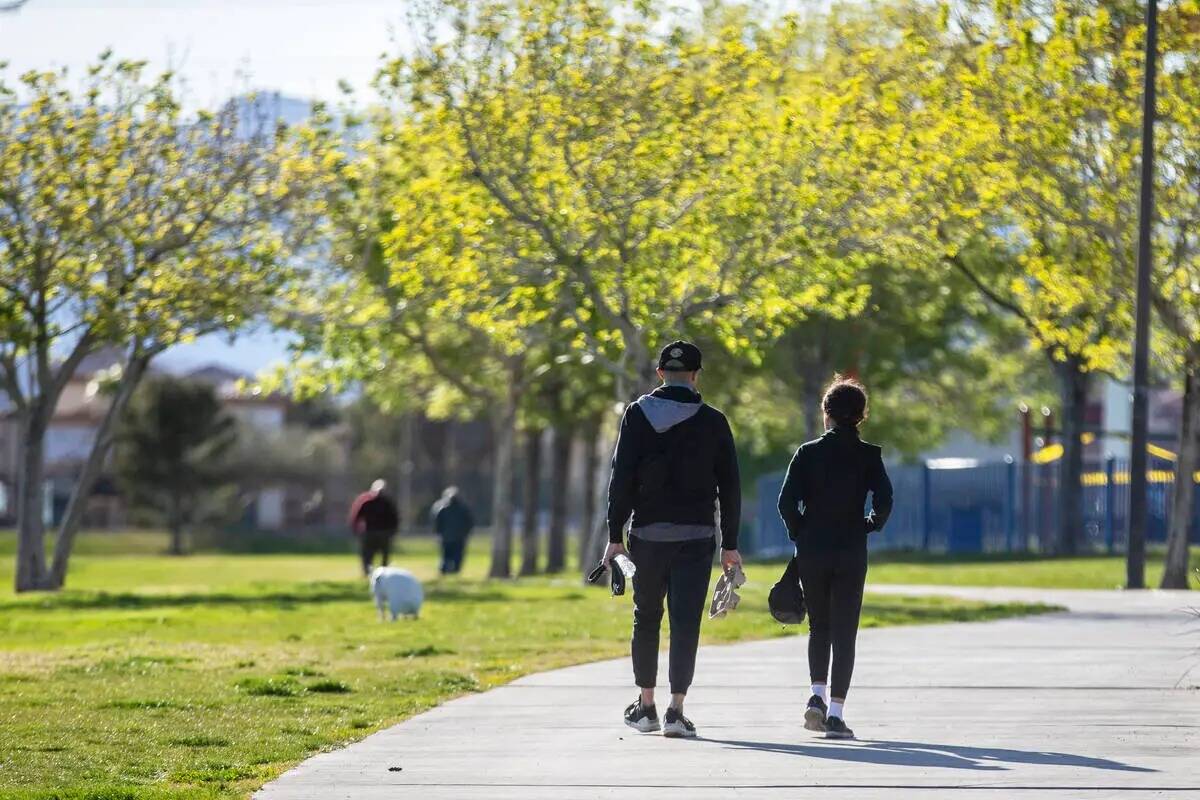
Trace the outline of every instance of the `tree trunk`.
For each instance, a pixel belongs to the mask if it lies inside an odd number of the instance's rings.
[[[523,576],[538,573],[540,544],[539,539],[539,512],[541,465],[542,428],[533,428],[526,432],[526,440],[524,466],[523,495],[522,559],[519,574]]]
[[[398,468],[396,493],[400,520],[400,534],[411,532],[415,524],[416,513],[414,485],[417,419],[415,412],[406,412],[401,416],[398,440]]]
[[[567,424],[561,423],[553,428],[553,440],[551,454],[550,513],[549,524],[547,573],[560,573],[566,568],[566,550],[568,515],[568,495],[571,484],[570,478],[571,456],[573,439],[570,428]]]
[[[513,508],[512,485],[515,442],[515,420],[519,392],[514,382],[493,420],[494,430],[493,490],[492,507],[492,549],[489,576],[495,578],[507,578],[511,576],[512,532],[512,512]]]
[[[830,324],[826,319],[821,326],[820,334],[807,347],[796,345],[796,372],[801,378],[801,396],[800,401],[804,426],[804,437],[806,441],[815,439],[822,435],[825,430],[822,406],[822,392],[834,369],[827,363],[825,342]]]
[[[1084,529],[1082,476],[1083,472],[1083,446],[1081,438],[1086,422],[1086,407],[1091,378],[1076,358],[1059,364],[1061,404],[1061,423],[1063,454],[1060,460],[1057,520],[1057,541],[1052,549],[1059,554],[1070,555],[1079,552]]]
[[[37,406],[31,406],[21,415],[20,424],[21,448],[21,470],[17,477],[17,496],[16,511],[18,532],[17,553],[14,586],[16,593],[44,589],[47,580],[45,556],[44,523],[44,488],[46,419],[48,414]]]
[[[168,527],[170,535],[170,555],[181,556],[185,554],[185,548],[183,538],[182,502],[178,488],[173,488],[170,495],[168,517]]]
[[[457,442],[456,427],[459,423],[450,420],[447,424],[445,446],[445,482],[447,486],[457,486],[459,479],[459,456]]]
[[[597,477],[599,470],[599,447],[601,431],[601,417],[595,416],[587,422],[583,435],[582,509],[579,530],[578,553],[578,561],[581,571],[586,575],[591,569],[596,556],[592,551],[593,537],[592,533],[595,526],[596,502],[598,494]]]
[[[649,351],[635,331],[622,331],[622,337],[624,342],[623,365],[627,371],[616,376],[615,384],[616,396],[626,402],[636,399],[655,383],[657,377],[655,369],[657,365],[652,360]]]
[[[70,557],[77,532],[81,524],[86,505],[110,451],[119,421],[146,372],[152,356],[140,356],[133,358],[124,366],[121,380],[97,431],[96,437],[69,501],[57,534],[53,559],[48,582],[48,588],[60,589],[64,585]]]
[[[450,452],[449,445],[449,432],[453,423],[446,421],[430,426],[430,433],[434,438],[433,446],[428,445],[422,449],[430,456],[430,463],[425,475],[426,485],[434,487],[434,498],[427,496],[420,499],[417,506],[427,506],[426,501],[433,499],[446,487],[455,484],[447,478]]]
[[[804,436],[806,441],[818,438],[825,432],[824,415],[822,408],[822,396],[823,382],[829,372],[822,368],[807,370],[803,382],[804,389],[800,404],[804,410],[803,417],[805,424]]]
[[[1166,589],[1188,589],[1189,541],[1192,524],[1195,486],[1193,476],[1197,468],[1200,426],[1200,363],[1189,363],[1186,373],[1179,441],[1180,441],[1164,571],[1160,587]]]
[[[614,430],[610,433],[606,430],[607,426],[603,418],[597,430],[596,444],[592,454],[595,464],[592,486],[595,499],[588,540],[586,551],[589,555],[580,565],[585,576],[603,554],[608,537],[607,523],[606,490],[610,472],[608,465],[615,447],[617,432],[615,428],[619,421],[614,420]]]

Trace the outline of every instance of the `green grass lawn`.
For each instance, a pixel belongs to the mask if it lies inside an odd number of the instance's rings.
[[[910,553],[879,553],[872,555],[868,581],[878,583],[931,584],[962,586],[1008,586],[1052,588],[1105,589],[1122,588],[1126,581],[1124,555],[1051,558],[1029,555],[990,554],[973,556],[951,556]],[[1162,551],[1152,549],[1147,558],[1146,581],[1148,586],[1157,587],[1162,575]],[[1193,547],[1191,554],[1193,573],[1200,568],[1200,548]],[[1193,577],[1193,586],[1200,589],[1200,583]]]
[[[575,575],[504,582],[482,580],[486,559],[480,540],[464,577],[438,581],[431,542],[408,542],[395,560],[427,579],[427,602],[420,620],[381,625],[351,555],[196,555],[184,558],[162,556],[163,538],[148,534],[83,535],[65,593],[15,597],[10,590],[12,535],[0,535],[0,769],[0,797],[26,798],[241,797],[314,751],[340,746],[460,694],[487,689],[527,673],[626,653],[631,600],[581,586]],[[1046,609],[1030,605],[973,603],[937,598],[869,597],[864,609],[863,626],[991,619]],[[704,624],[705,642],[797,635],[801,631],[779,626],[766,615],[765,595],[778,573],[776,565],[751,565],[742,605],[732,618]]]

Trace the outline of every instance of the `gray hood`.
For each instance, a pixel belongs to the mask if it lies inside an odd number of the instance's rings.
[[[686,403],[651,395],[644,395],[637,402],[644,415],[656,432],[662,433],[679,424],[689,419],[698,413],[703,404],[699,402]]]

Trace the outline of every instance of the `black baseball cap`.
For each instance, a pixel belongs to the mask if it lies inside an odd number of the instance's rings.
[[[700,370],[702,362],[701,351],[695,345],[685,341],[679,340],[666,345],[660,353],[658,367],[666,371],[690,372]]]

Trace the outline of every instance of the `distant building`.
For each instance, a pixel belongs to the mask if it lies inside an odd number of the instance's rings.
[[[253,376],[218,364],[209,364],[186,373],[183,377],[212,386],[227,412],[245,428],[268,436],[281,434],[285,426],[289,402],[283,395],[262,395],[253,390],[244,391],[243,386],[253,382]],[[251,511],[251,518],[246,520],[249,525],[260,530],[282,530],[285,525],[285,490],[281,485],[258,489]]]
[[[64,389],[49,425],[46,438],[46,505],[43,513],[50,524],[61,518],[110,404],[108,396],[100,390],[104,378],[122,362],[118,350],[104,349],[85,358]],[[245,427],[269,436],[283,432],[290,402],[281,396],[238,391],[240,383],[253,377],[219,365],[208,365],[180,376],[212,385],[227,411]],[[19,428],[12,405],[6,398],[0,398],[0,522],[11,522],[15,515],[15,485],[20,466]],[[86,508],[84,524],[88,526],[109,527],[126,524],[126,512],[110,470],[106,468],[98,481]],[[285,525],[285,490],[281,487],[267,487],[257,491],[250,505],[245,523],[258,529],[279,530]]]
[[[46,486],[44,516],[51,521],[59,519],[65,510],[73,484],[81,470],[109,405],[109,400],[100,389],[105,373],[121,362],[118,350],[105,349],[86,357],[65,387],[49,424],[45,441],[45,470]],[[14,408],[6,400],[6,407],[0,409],[0,520],[11,521],[15,515],[15,482],[20,469],[20,431]],[[85,514],[85,524],[106,525],[120,524],[121,509],[115,498],[115,488],[110,475],[104,474],[98,481]]]
[[[1109,458],[1126,461],[1130,455],[1132,392],[1130,384],[1107,378],[1095,381],[1086,408],[1084,459],[1089,464],[1098,464]],[[1021,462],[1024,452],[1024,431],[1018,408],[1018,399],[1014,397],[1011,429],[999,442],[991,442],[975,437],[969,429],[954,430],[941,445],[922,452],[916,462],[957,462],[963,465],[997,463],[1010,459]],[[1151,442],[1172,451],[1176,450],[1182,410],[1182,393],[1174,388],[1160,387],[1151,390],[1149,406],[1149,433]],[[1047,416],[1039,409],[1031,409],[1031,446],[1034,454],[1061,439],[1061,415],[1056,405]]]

